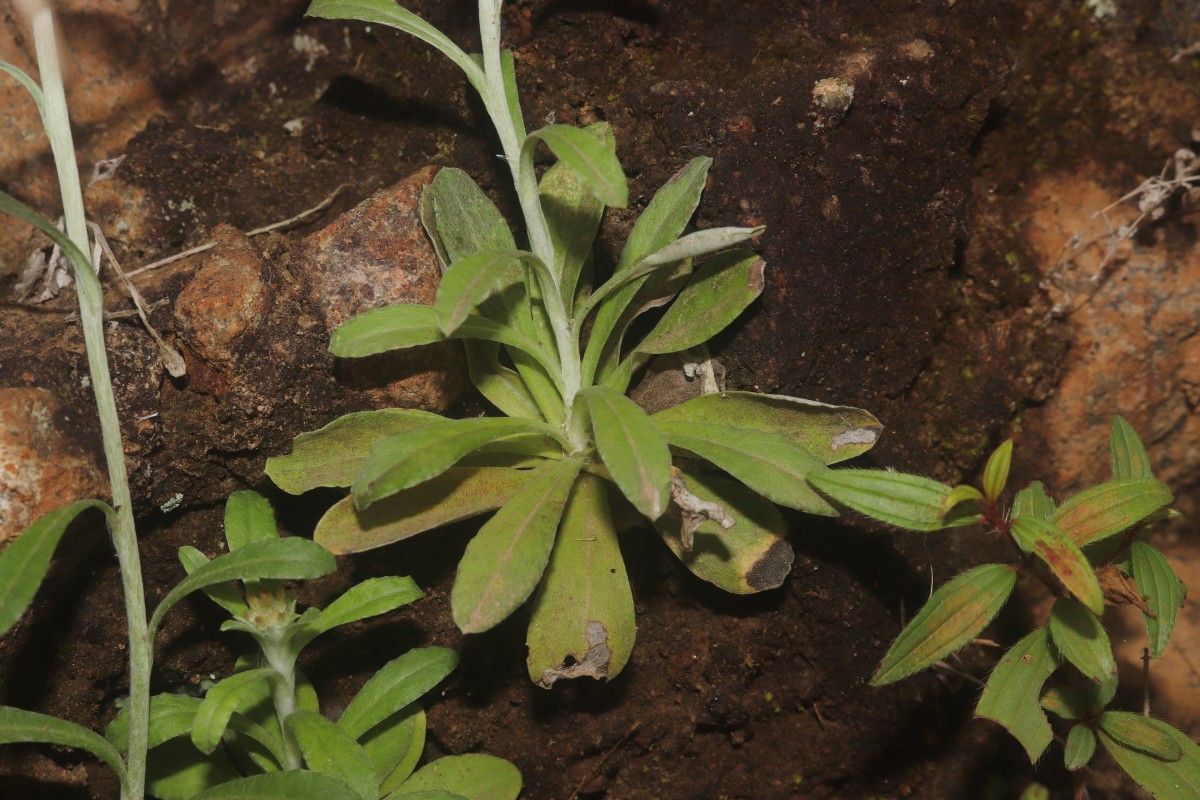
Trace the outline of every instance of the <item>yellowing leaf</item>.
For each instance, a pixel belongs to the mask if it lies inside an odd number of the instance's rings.
[[[1006,484],[1010,468],[1013,443],[1010,438],[1000,445],[989,458],[985,467],[983,478],[983,487],[984,493],[990,500],[995,500],[1002,494]]]
[[[1103,613],[1104,597],[1093,568],[1079,547],[1063,532],[1052,523],[1041,519],[1019,517],[1012,521],[1011,534],[1023,551],[1032,553],[1041,560],[1072,594],[1097,616]]]
[[[1083,491],[1063,503],[1052,519],[1059,529],[1065,532],[1080,546],[1088,545],[1125,530],[1172,502],[1174,498],[1166,483],[1152,478],[1132,478],[1111,481]]]

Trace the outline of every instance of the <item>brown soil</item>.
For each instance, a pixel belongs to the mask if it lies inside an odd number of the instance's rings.
[[[654,189],[696,154],[716,161],[696,225],[768,224],[760,249],[770,268],[765,296],[716,348],[731,385],[869,408],[889,429],[869,461],[954,481],[973,474],[992,445],[1018,434],[1017,478],[1057,478],[1060,496],[1085,477],[1104,445],[1102,431],[1079,435],[1080,419],[1055,411],[1088,342],[1077,323],[1052,316],[1044,242],[1026,231],[1050,226],[1038,199],[1048,186],[1073,198],[1093,186],[1115,200],[1192,138],[1200,62],[1169,56],[1200,37],[1200,17],[1185,0],[1120,2],[1116,18],[1100,20],[1082,3],[833,0],[524,1],[507,4],[506,21],[528,124],[611,122],[631,185],[632,209],[608,214],[601,249],[612,256]],[[435,534],[344,562],[338,574],[303,587],[305,601],[322,602],[368,575],[411,574],[430,596],[397,618],[329,638],[304,662],[331,711],[342,705],[374,668],[413,645],[442,644],[461,649],[464,663],[428,703],[432,755],[480,750],[509,758],[523,770],[528,800],[686,800],[816,798],[1016,798],[1035,780],[1065,799],[1073,790],[1056,745],[1036,768],[993,724],[971,720],[971,708],[994,654],[970,647],[954,667],[966,676],[925,674],[880,691],[865,684],[884,649],[935,584],[990,556],[992,545],[976,531],[920,536],[793,517],[797,563],[785,587],[751,599],[723,595],[689,576],[655,538],[633,530],[622,541],[637,601],[639,642],[628,670],[610,684],[578,683],[537,690],[524,675],[523,615],[465,642],[449,619],[448,590],[470,527]],[[387,30],[300,19],[303,2],[285,3],[234,48],[202,45],[253,18],[254,3],[224,2],[210,20],[188,3],[142,3],[147,29],[106,43],[112,53],[137,50],[161,108],[124,147],[124,208],[143,208],[138,230],[115,241],[127,268],[205,241],[220,222],[246,230],[296,214],[346,184],[330,212],[277,238],[265,249],[285,266],[292,245],[367,197],[431,163],[466,168],[513,219],[518,215],[479,104],[447,62],[412,40]],[[168,431],[143,440],[147,479],[139,494],[145,568],[153,599],[183,575],[174,553],[184,543],[217,553],[224,492],[247,485],[270,494],[288,531],[304,536],[333,497],[290,498],[271,489],[260,469],[293,436],[352,404],[320,382],[310,407],[272,421],[270,433],[247,443],[237,435],[238,414],[216,408],[218,393],[158,377],[145,389],[173,408],[208,403],[225,431]],[[0,701],[101,727],[124,690],[123,616],[116,569],[103,537],[80,534],[60,556],[32,614],[0,644]],[[216,630],[221,614],[198,599],[173,611],[157,644],[156,692],[227,673],[244,643]],[[114,797],[112,776],[73,752],[0,750],[4,798]],[[1182,419],[1155,427],[1153,445],[1186,509],[1196,507],[1195,403],[1182,405]],[[461,43],[475,40],[473,0],[406,2]],[[1103,417],[1120,411],[1152,425],[1155,400],[1103,392],[1088,383],[1067,395]],[[1185,209],[1176,209],[1141,246],[1186,253],[1195,237]],[[852,81],[855,98],[846,114],[816,104],[812,86],[826,77]],[[1110,765],[1087,776],[1100,796],[1133,797]],[[1013,642],[1029,618],[1015,607],[1001,617],[992,638]],[[78,345],[67,342],[48,363],[66,374],[80,368]],[[21,370],[0,374],[0,386],[18,386],[37,359],[27,353]],[[80,130],[82,153],[97,139],[111,147],[100,124]],[[136,327],[121,322],[132,353],[150,350]],[[182,507],[159,510],[178,485],[189,488]],[[35,199],[43,189],[0,181],[4,189]],[[92,18],[65,16],[68,37]],[[1157,369],[1179,371],[1179,360],[1159,359]],[[178,283],[153,284],[166,296]]]

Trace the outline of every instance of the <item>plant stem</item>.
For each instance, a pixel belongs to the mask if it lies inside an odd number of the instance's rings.
[[[100,422],[104,451],[116,518],[109,526],[121,571],[128,627],[130,668],[130,715],[126,785],[121,787],[124,800],[143,800],[149,723],[149,683],[153,654],[148,634],[141,566],[119,422],[104,340],[102,288],[97,275],[87,270],[76,270],[76,285],[89,368]],[[57,168],[68,236],[83,252],[89,253],[81,188],[57,52],[52,13],[47,3],[39,2],[30,10],[45,105],[45,125]]]
[[[263,635],[256,637],[269,666],[276,674],[275,679],[271,680],[272,696],[283,739],[285,762],[284,769],[293,770],[303,767],[302,755],[299,746],[285,720],[297,711],[298,704],[296,694],[296,654],[286,640],[268,638],[270,633],[264,631]]]

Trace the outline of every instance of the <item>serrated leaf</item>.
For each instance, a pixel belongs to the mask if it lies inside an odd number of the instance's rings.
[[[1158,550],[1147,544],[1134,541],[1131,550],[1133,578],[1150,609],[1155,613],[1155,617],[1145,616],[1151,656],[1157,659],[1161,656],[1169,641],[1175,625],[1179,609],[1183,606],[1186,595],[1186,587],[1174,572],[1166,559]]]
[[[336,570],[336,563],[332,554],[316,543],[306,539],[288,538],[277,540],[261,541],[248,544],[235,551],[222,555],[200,566],[172,589],[162,600],[151,618],[149,627],[151,640],[166,612],[188,594],[212,585],[232,580],[261,579],[303,579],[317,577]]]
[[[1104,611],[1104,596],[1093,568],[1079,547],[1062,531],[1052,523],[1041,519],[1018,517],[1012,521],[1010,532],[1022,551],[1033,554],[1047,566],[1069,592],[1098,617]]]
[[[551,151],[579,180],[586,188],[607,206],[623,208],[628,205],[628,188],[625,176],[615,152],[590,133],[582,129],[566,125],[550,125],[528,135],[522,146],[521,160],[532,164],[533,151],[538,141],[545,143]]]
[[[1116,664],[1109,639],[1097,617],[1080,603],[1068,598],[1059,598],[1055,603],[1049,623],[1049,628],[1053,643],[1058,652],[1084,675],[1099,684],[1116,674]]]
[[[1170,761],[1157,758],[1138,749],[1126,745],[1100,730],[1100,741],[1126,773],[1158,800],[1192,800],[1200,795],[1200,747],[1185,734],[1170,727],[1168,734],[1180,749],[1181,755],[1178,759]]]
[[[638,405],[621,393],[603,386],[594,386],[579,392],[589,409],[596,446],[615,483],[639,512],[651,520],[657,519],[665,510],[669,498],[671,482],[671,457],[666,440],[654,423]]]
[[[1051,644],[1047,627],[1039,627],[1022,639],[1007,651],[993,670],[975,712],[977,717],[989,719],[1001,725],[1020,742],[1032,762],[1037,761],[1053,737],[1052,729],[1038,702],[1042,687],[1049,676],[1059,665]]]
[[[362,510],[355,509],[352,496],[344,498],[329,509],[318,522],[313,539],[337,555],[361,552],[396,542],[426,531],[501,508],[530,479],[532,471],[495,467],[452,467],[440,475],[412,488],[397,493]]]
[[[983,488],[985,496],[989,499],[995,500],[1003,493],[1009,474],[1013,444],[1010,438],[1000,445],[992,454],[986,463],[983,478]]]
[[[680,471],[687,489],[701,501],[717,504],[735,523],[727,530],[711,519],[704,521],[695,532],[692,550],[685,550],[682,543],[680,514],[676,505],[672,503],[666,515],[657,520],[655,526],[666,544],[694,575],[726,591],[737,594],[751,594],[776,588],[783,584],[793,564],[794,553],[787,539],[787,525],[776,506],[754,491],[734,481]]]
[[[378,800],[379,794],[373,767],[365,752],[345,730],[317,713],[309,711],[295,711],[285,721],[300,748],[309,770],[339,779],[352,788],[362,800]]]
[[[459,565],[451,595],[451,607],[455,622],[464,633],[475,633],[490,629],[508,616],[532,594],[546,568],[569,494],[583,464],[580,458],[568,458],[543,466],[480,530],[469,544]]]
[[[826,464],[834,464],[862,454],[872,447],[883,427],[874,416],[861,409],[832,405],[786,396],[731,391],[703,395],[655,413],[655,421],[691,422],[710,422],[783,435]]]
[[[1131,425],[1123,417],[1118,415],[1113,420],[1110,437],[1111,461],[1114,480],[1153,477],[1152,469],[1148,455],[1144,445]]]
[[[1183,755],[1183,750],[1175,736],[1176,731],[1168,724],[1159,720],[1129,712],[1115,711],[1104,711],[1098,718],[1099,729],[1111,739],[1126,747],[1134,749],[1160,760],[1168,762],[1179,760]]]
[[[315,431],[303,433],[295,437],[291,454],[268,458],[265,472],[283,491],[297,495],[318,487],[349,487],[373,445],[378,441],[445,418],[435,414],[415,409],[382,409],[348,414]]]
[[[375,443],[351,487],[356,508],[366,509],[376,502],[442,474],[465,456],[489,443],[520,434],[542,434],[552,438],[554,432],[548,425],[530,420],[518,420],[502,418],[468,418],[434,423]]]
[[[580,474],[571,493],[549,563],[533,605],[527,634],[529,679],[548,689],[559,678],[589,677],[609,680],[623,669],[633,649],[636,627],[633,598],[610,512],[606,481],[589,474]]]
[[[47,715],[6,706],[0,706],[0,744],[27,743],[56,744],[86,750],[102,760],[116,771],[123,785],[126,780],[125,765],[118,750],[105,738],[79,725]]]
[[[697,207],[711,163],[711,158],[701,157],[693,160],[660,188],[635,224],[614,270],[614,278],[631,269],[647,255],[666,246],[679,237]],[[626,310],[647,278],[643,277],[624,286],[609,296],[597,310],[584,356],[581,369],[584,385],[594,384],[599,376],[596,370],[603,360],[619,360]]]
[[[360,800],[359,795],[343,781],[327,775],[303,770],[294,770],[251,776],[221,784],[194,796],[191,800]]]
[[[951,487],[921,476],[883,470],[850,469],[815,472],[809,476],[809,481],[818,491],[850,509],[895,526],[912,530],[929,531],[973,523],[977,519],[975,515],[956,516],[945,512],[945,501],[952,491]]]
[[[809,485],[810,479],[818,473],[829,472],[824,464],[801,447],[778,434],[712,423],[655,421],[672,447],[685,450],[713,464],[775,503],[811,513],[831,516],[836,513],[835,508]]]
[[[1089,705],[1087,699],[1079,692],[1071,688],[1063,686],[1048,686],[1042,691],[1039,702],[1042,708],[1064,719],[1071,720],[1079,720],[1089,715]]]
[[[426,736],[426,724],[425,715],[419,703],[413,703],[375,726],[360,737],[359,742],[371,762],[379,789],[379,795],[384,796],[397,788],[412,774],[423,752]]]
[[[1091,544],[1121,532],[1143,520],[1173,501],[1173,494],[1164,482],[1151,478],[1134,478],[1111,481],[1085,490],[1069,499],[1058,509],[1053,519],[1058,528],[1064,531],[1080,546]]]
[[[1076,724],[1070,729],[1065,746],[1064,759],[1064,766],[1071,771],[1075,771],[1087,765],[1094,755],[1097,744],[1096,734],[1085,724]]]
[[[1044,485],[1041,481],[1034,481],[1015,495],[1012,510],[1012,517],[1035,518],[1050,521],[1054,516],[1057,509],[1055,503],[1046,492]]]
[[[732,323],[763,291],[765,263],[756,253],[743,250],[733,250],[708,259],[696,272],[650,333],[635,348],[643,353],[660,354],[678,352],[705,343]]]
[[[191,734],[192,741],[196,748],[207,755],[212,753],[220,742],[230,718],[247,692],[260,691],[254,684],[268,681],[277,676],[271,668],[260,668],[233,674],[214,685],[206,694],[195,714]]]
[[[483,72],[463,50],[438,29],[392,0],[312,0],[306,12],[306,16],[333,19],[347,19],[386,25],[407,33],[434,47],[453,61],[466,75],[470,82],[482,96],[487,91]]]
[[[442,791],[470,800],[516,800],[520,792],[522,782],[520,773],[514,765],[502,759],[484,754],[467,754],[440,758],[426,765],[416,772],[392,797],[416,800],[421,792]]]
[[[451,649],[440,647],[426,647],[412,650],[389,662],[374,674],[351,701],[337,722],[348,734],[357,739],[389,717],[410,705],[443,680],[458,664],[458,655]]]
[[[44,515],[9,544],[0,554],[0,638],[9,631],[30,605],[47,572],[55,549],[71,523],[81,514],[92,508],[101,509],[108,517],[115,517],[115,513],[108,504],[98,500],[81,500],[55,509]]]
[[[1006,602],[1016,584],[1016,571],[1008,565],[988,564],[970,570],[949,581],[932,594],[915,618],[908,624],[888,650],[871,680],[872,685],[881,686],[893,683],[926,668],[968,644],[989,624]]]

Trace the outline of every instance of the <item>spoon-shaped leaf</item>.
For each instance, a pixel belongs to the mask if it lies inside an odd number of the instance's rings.
[[[651,520],[657,519],[667,507],[671,484],[671,457],[666,441],[654,423],[638,405],[623,394],[605,386],[594,386],[580,392],[590,412],[597,450],[617,485],[638,511]]]

